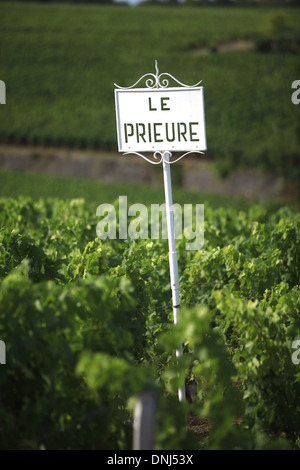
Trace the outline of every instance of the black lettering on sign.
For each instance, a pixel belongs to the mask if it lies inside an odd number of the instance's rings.
[[[151,123],[148,123],[148,130],[149,138],[149,142],[152,142],[152,136],[151,127]]]
[[[179,123],[178,124],[178,140],[181,141],[181,137],[183,137],[183,141],[184,139],[187,143],[186,133],[187,131],[186,124],[183,122]]]
[[[152,104],[151,97],[148,98],[149,106],[149,110],[152,111],[157,111],[157,108],[152,107]]]
[[[196,125],[196,126],[200,123],[196,122],[191,122],[189,123],[190,139],[192,141],[199,141],[199,138],[194,138],[192,137],[197,135],[197,132],[193,132],[192,130],[192,126]]]
[[[169,109],[167,101],[168,99],[169,101],[170,97],[161,97],[161,103],[160,101],[161,109],[162,111],[166,111],[170,110],[170,107]],[[152,111],[157,111],[158,109],[153,105],[151,97],[149,97],[148,100],[149,106],[149,110]]]
[[[154,141],[157,142],[163,142],[163,139],[159,139],[160,136],[161,138],[161,134],[157,131],[157,127],[160,126],[162,126],[162,123],[155,123],[153,124],[154,128]]]
[[[130,142],[133,143],[147,143],[178,142],[200,142],[200,137],[198,131],[199,122],[164,122],[166,123],[158,122],[150,122],[146,123],[140,122],[135,123],[124,123],[124,139],[126,144]]]
[[[132,137],[134,134],[134,126],[132,124],[128,123],[129,124],[124,124],[125,132],[125,140],[127,144],[128,142],[128,137]],[[128,130],[127,130],[130,125],[131,129],[131,133],[128,133]]]
[[[169,109],[171,108],[167,107],[167,103],[165,103],[165,101],[171,99],[168,97],[162,97],[161,100],[161,110],[171,110]]]
[[[166,138],[168,142],[172,142],[175,141],[175,126],[174,121],[172,124],[171,122],[172,130],[172,136],[169,135],[169,127],[167,123],[166,125]],[[170,133],[171,135],[171,132]]]
[[[137,138],[137,142],[140,142],[140,138],[145,142],[146,142],[145,135],[145,124],[141,123],[137,123],[136,126]]]

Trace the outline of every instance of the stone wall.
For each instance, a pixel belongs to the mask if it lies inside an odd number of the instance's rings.
[[[65,176],[99,179],[105,181],[117,181],[162,185],[162,172],[161,165],[152,165],[140,157],[133,155],[126,155],[110,152],[88,151],[32,147],[2,146],[0,150],[0,168],[4,170],[16,170]],[[198,156],[188,155],[173,166],[173,183],[180,181],[181,186],[190,190],[242,196],[249,198],[295,200],[297,192],[295,186],[281,178],[261,174],[254,169],[238,169],[225,178],[221,179],[215,174],[212,163],[205,160],[205,156]]]

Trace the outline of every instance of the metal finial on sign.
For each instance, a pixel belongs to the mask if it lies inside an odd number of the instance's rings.
[[[138,85],[144,78],[148,77],[145,82],[146,87],[150,89],[154,89],[155,88],[160,89],[164,89],[169,86],[169,82],[168,78],[162,78],[165,77],[169,77],[177,83],[183,87],[188,88],[193,88],[199,86],[202,80],[197,83],[198,84],[192,85],[187,85],[183,83],[170,74],[165,72],[160,74],[158,67],[157,60],[155,60],[155,66],[156,74],[150,73],[145,74],[141,77],[132,85],[128,87],[124,87],[120,86],[115,83],[114,84],[117,88],[125,90],[131,89]]]
[[[157,60],[155,60],[155,66],[156,74],[157,86],[158,88],[158,82],[159,72]]]

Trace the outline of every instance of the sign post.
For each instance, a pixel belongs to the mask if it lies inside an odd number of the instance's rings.
[[[163,163],[163,171],[169,251],[169,260],[174,322],[176,325],[180,308],[178,264],[176,247],[170,166],[188,154],[196,152],[202,154],[206,147],[203,88],[199,86],[200,82],[192,86],[185,85],[168,73],[159,74],[157,61],[155,61],[156,74],[149,73],[144,75],[133,85],[129,87],[121,87],[115,83],[115,98],[118,144],[119,151],[140,156],[152,164],[158,164]],[[179,401],[186,401],[185,387],[183,383],[178,390]],[[171,160],[172,152],[186,152],[175,160]],[[169,77],[181,86],[168,88],[169,84]],[[154,160],[150,159],[140,152],[153,152]],[[183,348],[181,344],[176,351],[177,358],[183,354]],[[135,88],[145,78],[146,88]]]
[[[167,151],[163,153],[163,166],[164,184],[166,207],[167,229],[168,233],[169,255],[170,276],[172,295],[174,324],[176,325],[180,306],[179,293],[179,284],[178,265],[175,238],[174,218],[173,209],[170,164],[170,153]],[[186,396],[184,383],[178,390],[179,401],[185,401]],[[180,357],[183,353],[181,344],[179,347],[176,351],[176,356]]]

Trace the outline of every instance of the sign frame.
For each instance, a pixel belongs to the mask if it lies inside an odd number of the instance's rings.
[[[159,88],[152,90],[147,88],[125,89],[115,89],[116,127],[117,125],[118,148],[119,152],[143,151],[150,152],[162,151],[167,149],[173,152],[186,151],[206,151],[206,137],[204,107],[204,92],[202,86],[198,87],[181,87]]]
[[[139,151],[146,151],[139,146],[134,149],[129,148],[123,155],[131,154],[138,155],[152,164],[163,164],[163,174],[166,209],[169,253],[169,261],[174,323],[177,323],[180,310],[179,285],[178,263],[176,248],[171,178],[170,165],[176,162],[187,155],[193,153],[203,154],[206,149],[205,121],[204,108],[203,87],[199,86],[201,81],[194,85],[190,86],[184,84],[170,74],[166,73],[159,74],[158,68],[156,59],[155,64],[156,74],[150,73],[143,75],[134,85],[127,87],[122,87],[116,84],[115,97],[117,127],[118,139],[118,147],[120,152],[125,150],[119,134],[122,126],[119,114],[119,99],[120,93],[125,92],[136,93],[140,92],[144,93],[150,91],[153,97],[161,92],[166,93],[173,89],[169,85],[169,77],[173,80],[185,90],[201,90],[202,98],[201,112],[203,116],[202,122],[204,135],[202,149],[197,150],[192,148],[188,145],[182,147],[181,151],[185,151],[185,153],[176,159],[171,160],[172,155],[171,150],[176,151],[171,145],[166,147],[163,142],[159,142],[159,146],[149,149],[153,154],[154,160],[152,160]],[[181,402],[186,400],[185,384],[181,383],[178,389],[178,397]],[[161,104],[161,112],[168,111],[168,101],[166,98]],[[179,357],[183,355],[183,347],[181,343],[176,350],[176,356]],[[133,89],[145,78],[146,88],[139,88]],[[177,91],[182,88],[175,87]]]

